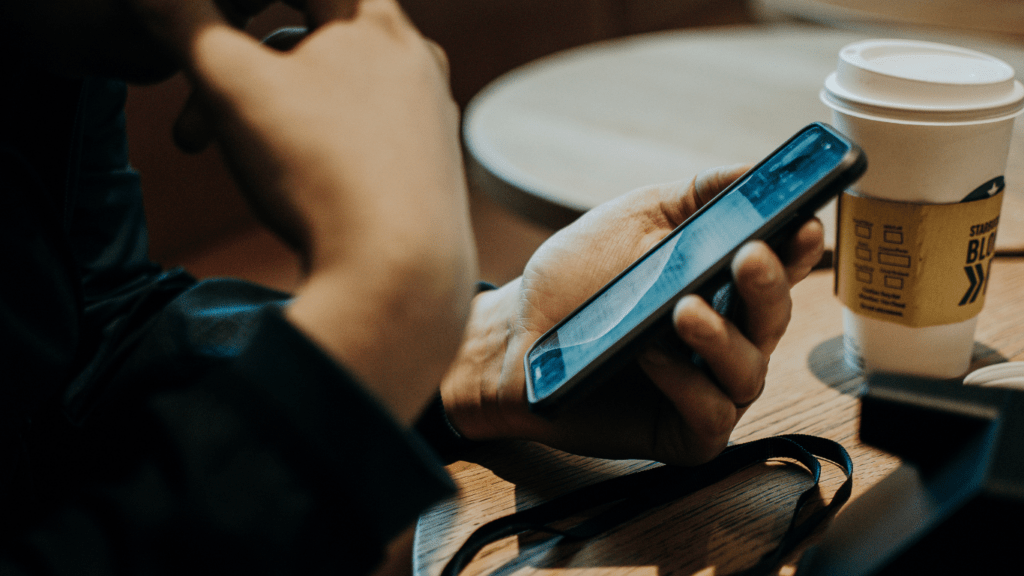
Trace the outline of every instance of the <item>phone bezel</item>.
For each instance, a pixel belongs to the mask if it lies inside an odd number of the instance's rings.
[[[554,412],[570,397],[581,393],[581,388],[594,388],[625,364],[649,339],[644,335],[657,336],[656,325],[664,320],[681,297],[694,293],[700,294],[707,299],[729,279],[731,262],[740,248],[751,240],[764,240],[775,248],[777,243],[798,225],[811,218],[825,203],[859,178],[866,168],[866,160],[862,149],[828,124],[816,122],[804,127],[709,201],[559,322],[534,341],[523,357],[527,397],[530,410],[544,415]],[[810,131],[818,129],[824,130],[849,146],[848,150],[830,171],[807,190],[695,279],[681,289],[663,305],[610,347],[543,398],[538,398],[535,389],[530,358],[538,344],[560,328],[661,247],[790,145]],[[598,368],[607,368],[605,376],[599,377],[592,375]],[[589,379],[593,385],[580,386]]]

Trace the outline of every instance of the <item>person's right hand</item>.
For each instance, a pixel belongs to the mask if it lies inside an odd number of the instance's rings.
[[[413,27],[394,0],[308,0],[304,3],[310,34],[289,52],[271,50],[231,25],[212,0],[132,0],[152,31],[174,53],[203,101],[208,122],[239,184],[262,219],[300,252],[308,274],[286,316],[363,380],[403,423],[412,421],[433,394],[457,348],[468,313],[476,272],[458,131],[458,110],[450,95],[444,56]]]

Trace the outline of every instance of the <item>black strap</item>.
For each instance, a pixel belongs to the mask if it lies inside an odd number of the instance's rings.
[[[441,576],[457,576],[484,546],[506,537],[529,532],[547,533],[553,536],[532,546],[491,575],[510,574],[558,544],[577,542],[591,538],[628,521],[658,506],[705,488],[749,466],[770,460],[783,458],[798,461],[810,474],[814,483],[798,498],[790,526],[776,547],[765,555],[753,566],[738,573],[747,576],[769,573],[827,518],[847,501],[852,491],[853,464],[846,450],[838,442],[813,436],[794,434],[768,438],[728,447],[717,458],[702,466],[687,468],[666,465],[614,478],[581,488],[552,500],[492,521],[478,528],[445,566]],[[844,470],[847,479],[828,504],[800,519],[801,513],[817,492],[821,467],[819,459],[831,462]],[[575,517],[594,509],[599,511],[572,527],[560,530],[552,527],[554,523]]]

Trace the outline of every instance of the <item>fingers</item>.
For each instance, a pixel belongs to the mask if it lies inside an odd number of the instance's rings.
[[[747,171],[749,165],[735,165],[708,169],[695,176],[686,186],[676,183],[651,187],[659,193],[659,207],[661,212],[665,217],[670,228],[678,226],[730,184]],[[639,189],[637,193],[646,193],[649,189]]]
[[[766,357],[772,353],[785,332],[791,316],[792,307],[789,274],[773,251],[764,242],[750,242],[742,247],[734,259],[732,266],[736,289],[743,302],[743,332],[752,344]]]
[[[802,226],[788,243],[781,251],[781,257],[786,269],[786,273],[791,286],[805,278],[821,261],[824,251],[824,228],[820,220],[813,218]]]
[[[179,10],[164,9],[160,21],[173,28],[173,45],[182,46],[179,55],[185,63],[186,71],[203,94],[190,97],[174,125],[173,135],[178,148],[191,153],[202,151],[212,141],[214,132],[211,111],[215,102],[247,91],[249,84],[244,80],[256,77],[268,70],[266,55],[250,37],[234,29],[240,17],[230,9],[234,4],[221,2],[226,17],[209,3],[194,2]],[[309,0],[305,2],[288,2],[305,10],[312,29],[333,21],[359,18],[398,35],[416,30],[394,0]],[[283,28],[264,38],[262,43],[280,52],[289,52],[309,35],[309,30],[302,28]],[[442,71],[447,75],[448,64],[442,48],[426,40],[429,51]],[[250,8],[257,10],[268,4],[269,0],[252,0]],[[161,0],[139,0],[157,3]]]
[[[702,357],[717,380],[717,386],[734,408],[742,409],[750,405],[763,391],[770,356],[780,341],[789,323],[792,307],[789,274],[777,257],[765,243],[752,241],[740,249],[733,261],[733,273],[737,292],[742,300],[745,312],[742,329],[720,315],[701,298],[693,295],[682,298],[673,310],[673,321],[679,337],[697,354]]]
[[[659,429],[654,435],[649,457],[679,465],[696,465],[710,460],[724,448],[741,413],[727,395],[701,370],[689,363],[667,355],[656,347],[651,347],[639,360],[640,366],[668,402],[665,410],[675,413],[662,413],[661,417],[651,418]]]
[[[187,153],[197,153],[203,151],[210,143],[215,135],[210,115],[209,107],[200,93],[193,91],[175,122],[173,128],[173,138],[176,145],[183,151]],[[297,27],[286,27],[274,31],[263,39],[262,43],[276,50],[284,52],[291,50],[304,39],[308,36],[308,29]]]
[[[791,287],[805,277],[820,260],[823,252],[823,229],[820,221],[814,218],[799,229],[782,251],[783,261],[763,242],[748,243],[734,257],[732,270],[737,292],[743,303],[744,316],[740,327],[725,319],[698,296],[689,296],[680,300],[672,313],[677,334],[694,352],[703,358],[717,383],[696,367],[678,360],[651,362],[650,358],[665,358],[664,354],[651,353],[643,362],[644,369],[673,405],[682,418],[694,431],[689,441],[698,445],[730,432],[738,419],[763,392],[770,356],[786,331],[792,312]],[[745,173],[747,166],[729,166],[706,171],[695,178],[688,192],[695,210]]]
[[[749,405],[761,394],[768,366],[768,356],[754,340],[740,331],[736,325],[722,317],[702,299],[696,296],[686,296],[675,307],[673,317],[677,332],[684,343],[704,360],[717,381],[717,387],[734,407],[743,407]]]

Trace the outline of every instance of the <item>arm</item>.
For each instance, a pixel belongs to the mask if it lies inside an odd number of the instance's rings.
[[[438,52],[412,27],[393,0],[309,1],[306,6],[312,34],[288,53],[273,52],[227,24],[210,2],[139,0],[157,34],[174,50],[205,104],[214,135],[257,213],[301,253],[308,272],[285,316],[335,359],[349,367],[403,424],[410,424],[429,400],[457,348],[468,313],[476,271],[458,134],[458,111],[448,92],[446,73]]]
[[[196,2],[180,2],[191,19],[178,54],[215,115],[214,133],[256,209],[303,253],[309,274],[294,303],[282,312],[266,302],[277,296],[257,293],[251,303],[240,286],[205,284],[186,291],[147,320],[144,334],[104,377],[98,397],[82,398],[84,430],[72,429],[54,406],[36,421],[34,436],[24,438],[37,500],[13,516],[0,555],[0,571],[49,573],[236,570],[275,573],[334,565],[343,570],[367,571],[379,557],[380,546],[427,504],[452,489],[443,472],[404,429],[430,397],[456,349],[469,306],[475,273],[457,139],[457,120],[435,52],[408,25],[392,2],[365,2],[366,10],[342,23],[329,13],[317,12],[314,35],[289,55],[274,54],[230,29]],[[167,345],[187,347],[180,337],[231,358],[212,367],[188,366],[189,357],[167,356]],[[179,320],[204,316],[203,334],[181,333]],[[152,362],[151,347],[165,353],[166,364]],[[194,369],[207,377],[175,378]]]

